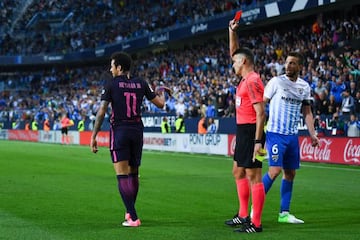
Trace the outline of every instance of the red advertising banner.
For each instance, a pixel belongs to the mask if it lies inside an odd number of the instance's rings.
[[[328,163],[340,164],[353,165],[360,165],[360,138],[345,138],[347,137],[340,138],[336,137],[332,138],[330,137],[328,138],[324,137],[320,138],[320,145],[315,148],[311,146],[311,140],[309,137],[299,136],[300,152],[300,157],[301,161],[315,162]],[[228,155],[234,155],[236,139],[235,135],[228,135]]]
[[[300,157],[302,161],[306,161],[327,163],[331,163],[353,165],[360,165],[360,138],[320,138],[320,145],[315,148],[311,146],[311,139],[308,137],[299,137],[300,149]]]
[[[8,130],[8,139],[11,140],[18,140],[25,141],[38,142],[39,137],[39,133],[38,131],[24,130]]]
[[[229,156],[233,156],[235,151],[236,139],[236,135],[233,135],[229,134],[228,137],[228,154]]]
[[[96,139],[98,143],[98,147],[99,146],[109,147],[109,132],[105,132],[99,132],[97,135]],[[83,131],[85,132],[80,132],[80,145],[88,145],[90,144],[91,136],[92,132],[90,131]]]

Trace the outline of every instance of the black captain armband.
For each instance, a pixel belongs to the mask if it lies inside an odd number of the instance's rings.
[[[262,140],[255,139],[254,142],[256,144],[261,143],[262,145]]]
[[[302,103],[303,106],[307,106],[311,105],[312,101],[310,100],[303,100]]]

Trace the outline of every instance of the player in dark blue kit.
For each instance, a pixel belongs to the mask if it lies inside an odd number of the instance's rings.
[[[123,52],[116,52],[111,57],[111,71],[113,78],[105,84],[101,96],[101,105],[97,114],[91,138],[90,146],[93,153],[98,151],[96,138],[97,134],[100,130],[104,117],[110,103],[112,110],[110,118],[110,152],[112,160],[117,177],[119,191],[126,209],[125,220],[122,224],[123,226],[138,227],[141,223],[136,211],[135,206],[139,185],[139,181],[138,177],[142,154],[143,142],[143,124],[141,118],[141,107],[144,96],[159,108],[163,108],[165,101],[164,91],[159,92],[158,95],[154,92],[146,81],[140,78],[130,76],[130,72],[132,64],[132,60],[130,56]],[[170,89],[162,89],[167,91]]]

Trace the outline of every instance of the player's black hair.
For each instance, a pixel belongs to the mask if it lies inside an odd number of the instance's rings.
[[[291,52],[287,55],[293,57],[294,57],[298,59],[298,63],[301,65],[305,64],[304,63],[304,58],[302,54],[298,52]]]
[[[235,50],[235,52],[231,55],[234,56],[238,54],[241,54],[245,56],[248,61],[252,64],[254,64],[254,55],[252,51],[250,51],[252,50],[246,47],[242,47],[244,48],[239,48]]]
[[[110,59],[113,60],[115,60],[114,63],[116,67],[120,65],[121,66],[123,71],[130,71],[132,64],[132,59],[130,55],[124,52],[116,52],[112,54]]]

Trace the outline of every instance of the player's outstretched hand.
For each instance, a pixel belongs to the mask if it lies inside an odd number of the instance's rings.
[[[97,153],[98,152],[97,143],[96,139],[91,139],[90,147],[92,152],[95,153]]]
[[[320,141],[318,137],[316,135],[312,135],[314,136],[311,136],[312,144],[313,147],[315,147],[319,146]]]
[[[232,31],[236,31],[238,29],[239,25],[236,21],[232,19],[232,20],[229,21],[229,29]]]
[[[159,86],[161,87],[157,87],[156,90],[157,93],[164,92],[165,92],[170,96],[172,96],[172,90],[169,88],[165,86]]]

